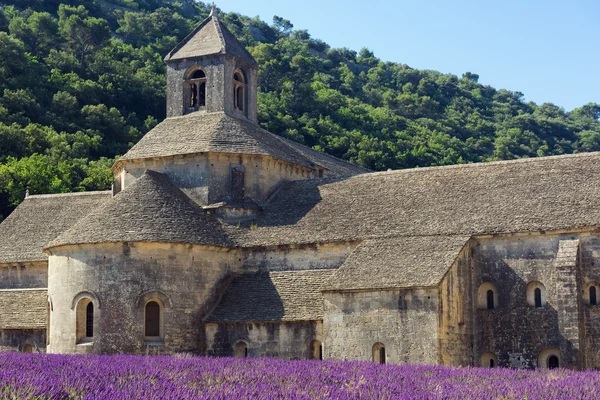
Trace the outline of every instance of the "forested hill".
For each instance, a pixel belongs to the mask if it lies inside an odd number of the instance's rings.
[[[537,105],[523,100],[523,94],[480,85],[476,74],[466,72],[462,77],[381,61],[370,50],[333,49],[304,30],[294,30],[291,22],[276,16],[271,23],[233,13],[220,15],[223,22],[247,46],[260,64],[259,122],[268,130],[375,170],[462,163],[600,150],[600,104],[588,104],[569,112],[552,104]],[[0,203],[0,219],[22,200],[27,187],[32,194],[105,189],[110,188],[112,162],[165,116],[165,68],[162,57],[208,15],[207,5],[187,0],[84,0],[0,0]]]

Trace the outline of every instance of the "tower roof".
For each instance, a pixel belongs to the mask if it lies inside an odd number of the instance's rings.
[[[227,54],[237,58],[251,65],[257,65],[256,61],[253,57],[237,39],[219,20],[215,12],[213,12],[184,39],[173,49],[169,52],[165,58],[165,62],[173,61],[183,59],[222,54]]]
[[[199,207],[169,180],[167,176],[148,169],[140,178],[103,205],[84,218],[49,244],[47,248],[76,244],[115,243],[126,242],[156,242],[198,244],[226,247],[233,246],[222,231],[220,223]]]

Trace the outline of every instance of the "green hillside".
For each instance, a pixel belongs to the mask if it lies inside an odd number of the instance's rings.
[[[368,50],[333,49],[304,30],[294,30],[291,22],[276,16],[271,23],[229,12],[220,18],[259,61],[259,121],[270,131],[375,170],[486,161],[600,150],[600,104],[588,104],[569,112],[556,105],[524,102],[523,94],[480,85],[476,74],[468,72],[461,77],[382,61]],[[32,194],[107,189],[112,181],[109,168],[116,159],[165,116],[165,68],[162,57],[210,13],[206,5],[188,0],[2,0],[0,11],[0,221],[23,199],[27,187]]]

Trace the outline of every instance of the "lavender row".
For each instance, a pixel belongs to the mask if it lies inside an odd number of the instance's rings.
[[[418,365],[381,365],[368,362],[300,361],[287,361],[271,359],[242,359],[197,357],[83,356],[1,353],[0,358],[0,399],[227,399],[318,399],[322,398],[353,399],[586,399],[597,398],[600,385],[600,373],[563,370],[545,370],[531,371],[500,369],[455,368]]]

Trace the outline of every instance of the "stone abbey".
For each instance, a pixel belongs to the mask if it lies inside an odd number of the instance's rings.
[[[59,353],[196,354],[200,355],[310,359],[371,360],[375,362],[528,368],[600,368],[600,153],[383,172],[373,172],[267,132],[257,124],[257,62],[213,14],[167,55],[167,118],[148,133],[113,166],[113,191],[29,196],[0,226],[0,350]]]

